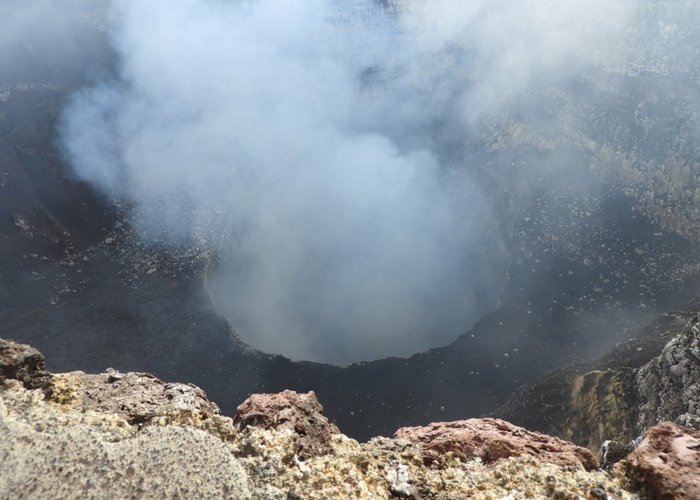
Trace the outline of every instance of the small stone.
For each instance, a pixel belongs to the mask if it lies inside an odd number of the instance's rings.
[[[597,486],[590,490],[589,495],[590,497],[594,499],[607,500],[608,496],[604,488],[600,486]]]

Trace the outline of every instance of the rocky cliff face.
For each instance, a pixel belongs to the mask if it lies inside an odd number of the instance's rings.
[[[667,420],[676,421],[685,425],[697,428],[700,423],[700,330],[698,316],[694,316],[679,335],[667,344],[660,355],[637,371],[635,380],[638,394],[637,417],[637,431],[660,421]]]
[[[675,421],[683,425],[697,428],[700,415],[698,404],[698,389],[700,382],[700,359],[698,355],[698,338],[699,332],[697,310],[699,304],[696,299],[684,309],[664,315],[637,333],[637,338],[623,344],[596,362],[578,364],[563,368],[522,388],[496,414],[520,424],[561,436],[596,450],[607,440],[627,443],[639,436],[644,430],[662,421]]]

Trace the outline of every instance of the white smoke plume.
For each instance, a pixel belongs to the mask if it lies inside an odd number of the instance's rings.
[[[452,341],[494,304],[505,278],[505,258],[493,242],[491,210],[459,149],[485,118],[526,97],[531,83],[567,79],[594,61],[622,59],[620,38],[625,36],[630,14],[627,2],[524,0],[498,1],[419,0],[393,3],[364,0],[151,0],[116,0],[113,5],[111,38],[119,59],[117,74],[76,94],[66,108],[60,131],[66,154],[76,173],[115,199],[129,201],[144,238],[185,239],[199,235],[218,248],[222,262],[210,281],[218,306],[244,340],[261,349],[303,359],[341,363],[408,354]]]

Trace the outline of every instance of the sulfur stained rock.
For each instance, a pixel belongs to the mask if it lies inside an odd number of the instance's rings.
[[[636,337],[616,346],[613,351],[594,362],[577,363],[555,370],[522,387],[493,415],[526,428],[557,436],[597,452],[607,440],[627,443],[639,436],[644,429],[661,421],[674,420],[683,425],[700,428],[700,373],[697,360],[700,352],[698,341],[697,311],[700,307],[700,301],[696,298],[681,310],[663,314],[635,333]]]
[[[329,422],[327,418],[322,414],[323,408],[313,391],[304,394],[287,390],[276,394],[255,394],[251,396],[238,407],[234,419],[234,423],[240,431],[251,426],[269,430],[292,430],[298,437],[297,452],[300,458],[306,458],[326,452],[332,435],[339,433],[337,427]]]
[[[485,418],[459,421],[434,423],[424,427],[404,427],[395,432],[395,437],[409,440],[419,445],[422,449],[425,462],[430,463],[450,452],[464,460],[480,459],[486,463],[491,463],[504,458],[527,455],[537,457],[549,463],[591,470],[597,468],[597,461],[590,451],[558,438],[527,430],[499,419]]]
[[[577,376],[572,381],[569,401],[570,407],[564,423],[565,427],[561,436],[595,451],[606,441],[628,441],[637,434],[634,430],[633,420],[630,416],[635,410],[633,401],[635,373],[634,369],[624,367],[604,370],[593,370]]]
[[[45,358],[39,351],[28,345],[19,344],[9,340],[0,339],[0,384],[6,380],[10,379],[19,380],[27,389],[40,389],[47,393],[51,391],[51,376],[47,371],[45,365]]]
[[[640,444],[629,456],[614,467],[616,474],[627,479],[642,489],[643,493],[651,498],[660,499],[700,499],[700,432],[669,422],[664,422],[646,430]]]

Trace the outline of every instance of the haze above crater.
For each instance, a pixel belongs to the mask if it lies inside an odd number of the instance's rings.
[[[218,308],[245,341],[258,348],[297,359],[344,363],[412,353],[449,343],[495,305],[505,282],[508,263],[497,228],[497,214],[476,173],[482,165],[466,144],[479,138],[486,124],[513,111],[540,127],[547,126],[528,94],[533,85],[564,84],[600,60],[613,65],[624,57],[619,40],[633,16],[629,2],[575,1],[563,5],[537,0],[506,2],[384,2],[339,0],[227,2],[211,0],[151,1],[114,0],[107,29],[119,61],[116,72],[77,92],[65,108],[60,133],[64,151],[76,174],[112,198],[133,206],[132,220],[145,240],[176,243],[197,241],[215,249],[220,259],[208,282]],[[548,159],[566,172],[566,158]],[[546,189],[546,178],[536,187]]]

